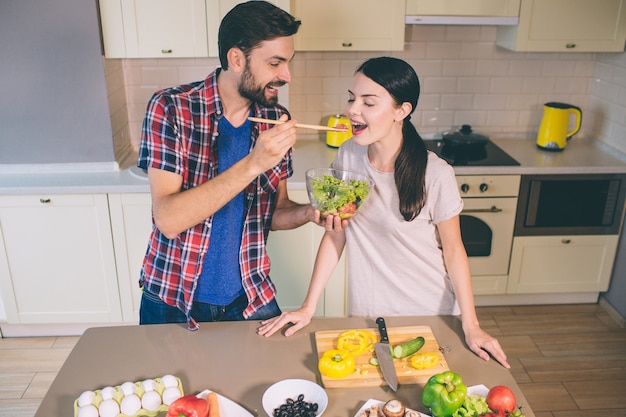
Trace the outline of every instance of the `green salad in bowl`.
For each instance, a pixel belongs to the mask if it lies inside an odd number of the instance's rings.
[[[329,215],[338,215],[343,219],[351,218],[365,201],[374,184],[370,178],[364,175],[356,173],[334,169],[319,169],[311,169],[306,172],[306,185],[309,198],[313,206],[320,211],[322,219]]]

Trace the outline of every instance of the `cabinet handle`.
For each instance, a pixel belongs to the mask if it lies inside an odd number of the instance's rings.
[[[564,46],[568,49],[572,49],[576,47],[576,44],[574,43],[568,43]]]
[[[351,47],[354,45],[350,42],[345,42],[341,44],[343,45],[341,46],[346,47]]]
[[[170,54],[174,51],[171,49],[163,49],[160,51],[164,54]]]
[[[504,210],[495,206],[493,206],[489,208],[475,209],[466,209],[462,210],[461,214],[468,213],[494,213],[501,212]]]
[[[571,243],[571,239],[567,239],[565,238],[560,241],[564,244],[569,244]]]
[[[51,202],[51,199],[49,198],[41,198],[39,199],[40,203],[45,204],[47,204]]]

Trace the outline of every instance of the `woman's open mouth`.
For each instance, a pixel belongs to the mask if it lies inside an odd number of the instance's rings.
[[[352,130],[353,135],[357,135],[359,134],[368,127],[368,125],[363,123],[356,122],[351,120]]]

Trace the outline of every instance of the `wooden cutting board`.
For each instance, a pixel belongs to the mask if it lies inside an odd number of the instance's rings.
[[[416,369],[411,366],[408,358],[394,359],[395,366],[399,384],[414,384],[425,383],[432,375],[449,370],[448,365],[430,326],[404,326],[400,327],[387,327],[388,337],[392,346],[409,341],[419,336],[425,337],[425,345],[417,352],[434,352],[438,354],[439,360],[435,367],[421,370]],[[378,366],[374,366],[369,363],[370,359],[375,356],[374,351],[355,356],[356,370],[353,374],[341,379],[332,378],[321,375],[323,385],[327,388],[342,388],[364,386],[378,386],[387,385]],[[337,330],[319,331],[315,333],[318,361],[326,350],[336,349],[339,336],[344,331],[358,329],[346,329],[344,330]],[[368,330],[381,338],[377,328],[361,329]]]

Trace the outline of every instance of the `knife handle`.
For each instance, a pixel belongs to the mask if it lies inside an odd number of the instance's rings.
[[[386,325],[384,318],[380,317],[379,316],[376,320],[376,324],[378,325],[379,333],[380,331],[381,338],[380,342],[382,343],[386,343],[388,344],[389,342]]]

